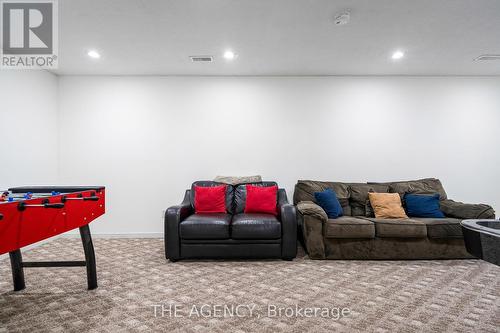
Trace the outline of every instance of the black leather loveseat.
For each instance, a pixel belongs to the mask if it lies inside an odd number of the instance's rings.
[[[289,204],[284,188],[278,190],[277,207],[277,215],[253,213],[249,214],[244,213],[246,194],[246,188],[245,184],[233,186],[227,185],[225,197],[226,213],[214,213],[194,214],[194,186],[216,186],[222,184],[211,181],[198,181],[193,183],[190,190],[186,190],[183,202],[179,205],[168,208],[165,215],[165,246],[166,258],[175,261],[182,259],[206,258],[211,259],[238,258],[280,258],[286,260],[291,260],[296,257],[297,247],[297,227],[295,206]],[[276,182],[264,182],[251,184],[259,186],[276,186]]]

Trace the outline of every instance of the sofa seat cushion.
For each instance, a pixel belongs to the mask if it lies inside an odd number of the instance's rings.
[[[230,234],[229,229],[231,218],[231,214],[219,213],[201,213],[190,215],[187,219],[180,223],[180,237],[183,239],[228,239]]]
[[[376,235],[377,237],[386,238],[427,238],[427,230],[426,225],[423,221],[418,221],[415,219],[381,219],[377,218],[365,217],[364,219],[374,222]]]
[[[368,220],[352,217],[348,217],[344,216],[336,219],[329,219],[326,224],[325,238],[357,238],[370,239],[375,238],[375,227],[374,223]]]
[[[274,215],[257,213],[242,213],[234,216],[231,225],[231,239],[277,239],[281,238],[281,224]]]
[[[426,224],[428,237],[431,238],[463,238],[462,229],[460,224],[461,220],[452,218],[411,218],[414,220],[420,221]]]

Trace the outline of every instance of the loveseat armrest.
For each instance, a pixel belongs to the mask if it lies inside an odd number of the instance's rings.
[[[495,213],[494,209],[490,206],[485,204],[468,204],[447,199],[440,201],[440,208],[443,213],[447,216],[460,219],[495,219]]]
[[[184,198],[180,205],[170,207],[166,210],[164,222],[165,255],[167,259],[174,261],[180,259],[180,247],[179,224],[184,220],[190,215],[193,214],[193,211],[190,200],[190,190],[186,190]]]
[[[297,204],[297,216],[300,223],[307,253],[311,259],[325,259],[325,248],[323,234],[323,226],[328,221],[328,217],[325,211],[318,205],[310,201],[302,201]]]
[[[279,189],[278,194],[278,209],[279,217],[281,221],[282,231],[282,259],[287,260],[291,260],[296,257],[297,253],[297,225],[296,210],[295,205],[289,204],[286,193],[285,189]]]

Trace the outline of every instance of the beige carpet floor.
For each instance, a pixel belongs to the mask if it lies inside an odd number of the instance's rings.
[[[16,293],[12,291],[9,260],[0,260],[0,332],[146,332],[150,331],[203,332],[500,332],[500,267],[478,260],[422,261],[312,261],[302,253],[294,262],[280,261],[182,261],[175,263],[167,262],[163,255],[163,241],[159,239],[94,239],[98,266],[99,289],[87,292],[84,268],[30,268],[25,270],[27,287],[24,291]],[[83,254],[79,239],[63,239],[59,238],[27,252],[24,256],[25,260],[81,260]],[[306,317],[300,308],[332,308],[328,313],[312,309],[312,317]],[[177,318],[167,312],[171,303],[178,306]],[[338,309],[344,309],[344,316],[336,316]],[[231,317],[231,305],[235,310],[237,305],[241,305]],[[284,309],[281,316],[277,315],[278,308]],[[226,315],[222,312],[226,305]]]

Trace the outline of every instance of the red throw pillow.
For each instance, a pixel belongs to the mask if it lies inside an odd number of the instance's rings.
[[[215,186],[211,187],[203,187],[195,185],[194,190],[194,201],[195,213],[226,213],[225,199],[226,185]]]
[[[270,214],[277,215],[277,198],[278,186],[272,186],[266,187],[250,185],[246,185],[246,196],[245,213],[265,213]]]

